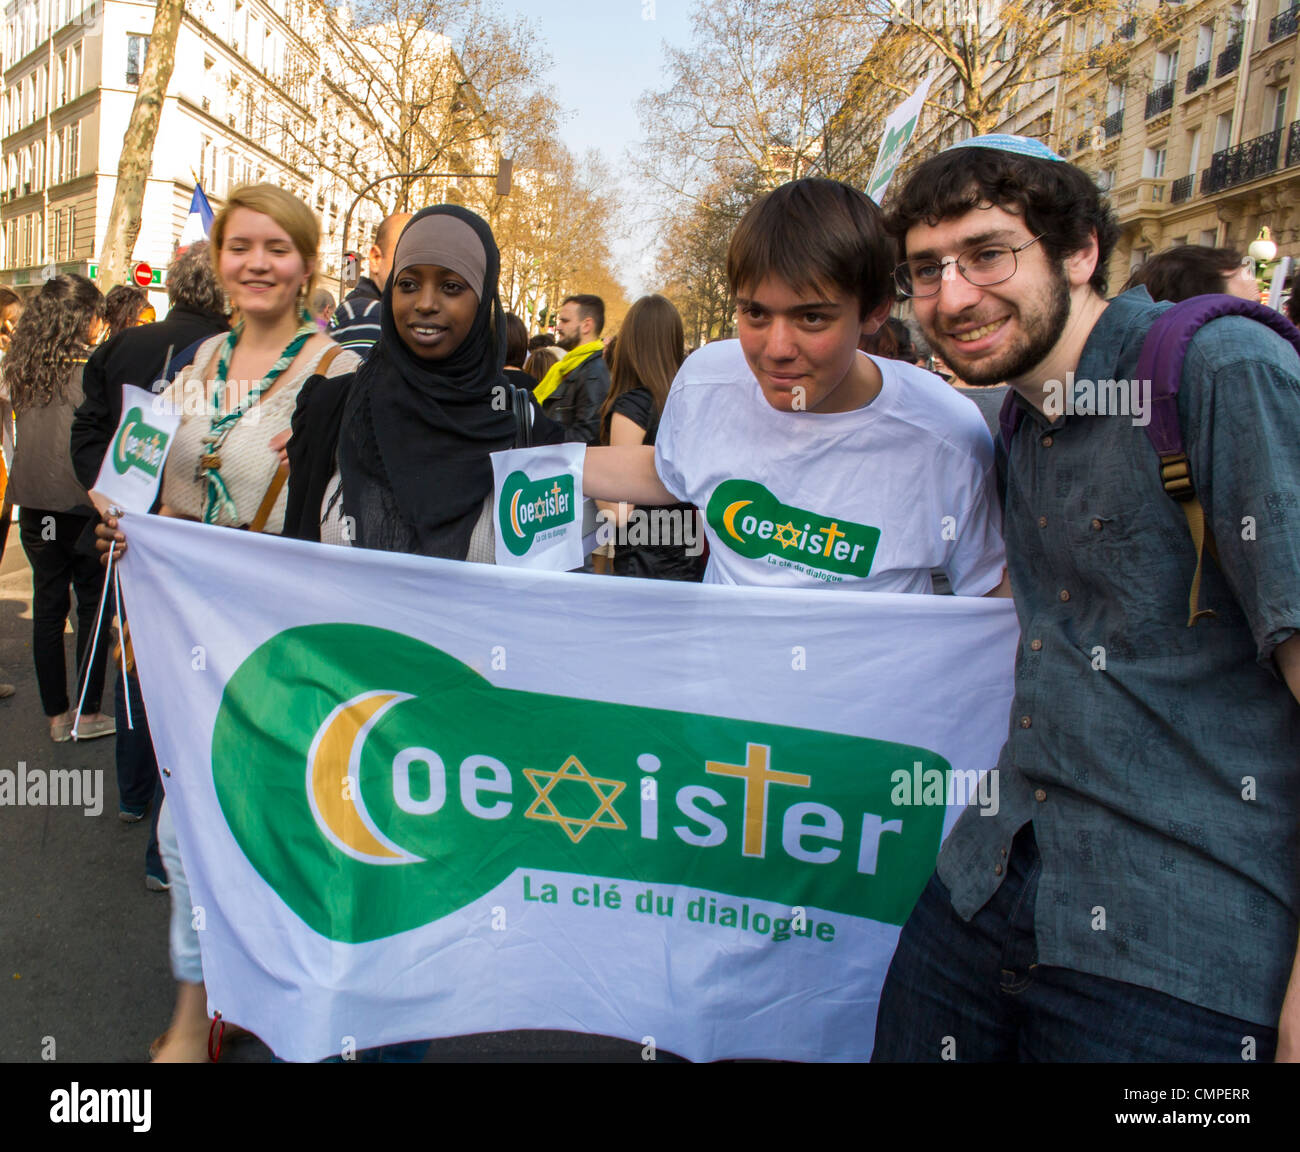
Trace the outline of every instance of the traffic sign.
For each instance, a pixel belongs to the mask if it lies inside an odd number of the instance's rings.
[[[154,271],[148,263],[141,261],[136,264],[133,269],[133,278],[135,283],[142,287],[149,287],[154,281]]]

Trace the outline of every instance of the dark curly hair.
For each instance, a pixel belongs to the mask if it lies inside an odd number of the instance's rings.
[[[1200,295],[1225,293],[1225,277],[1238,271],[1242,264],[1242,256],[1233,249],[1193,245],[1181,245],[1157,254],[1136,268],[1124,286],[1124,291],[1139,285],[1145,286],[1154,300],[1178,302]]]
[[[73,367],[87,358],[91,350],[87,341],[89,325],[96,319],[104,320],[106,300],[93,283],[84,277],[69,274],[51,278],[28,303],[16,327],[9,350],[1,366],[15,412],[47,405],[56,397],[62,398]]]
[[[1095,232],[1100,255],[1089,284],[1104,297],[1108,283],[1107,263],[1119,236],[1119,226],[1107,200],[1089,175],[1072,164],[982,147],[963,147],[948,150],[923,162],[914,171],[891,206],[887,219],[888,229],[904,249],[907,232],[918,223],[933,226],[979,207],[995,206],[1023,217],[1031,233],[1043,236],[1042,245],[1049,258],[1058,263],[1086,246]]]
[[[110,336],[128,328],[134,327],[148,302],[147,292],[143,289],[134,285],[119,284],[109,290],[105,299],[105,315],[109,326]]]

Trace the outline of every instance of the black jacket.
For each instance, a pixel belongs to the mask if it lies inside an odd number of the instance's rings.
[[[580,442],[589,445],[598,445],[601,437],[600,410],[610,390],[610,377],[602,353],[596,352],[567,374],[555,390],[542,404],[542,410],[545,415],[565,428],[565,442]]]
[[[227,330],[225,317],[175,306],[161,322],[125,329],[94,350],[86,364],[83,379],[84,400],[73,417],[70,444],[73,466],[79,481],[87,488],[93,487],[108,446],[121,418],[122,384],[131,384],[149,391],[164,374],[172,375],[168,362],[195,342]]]

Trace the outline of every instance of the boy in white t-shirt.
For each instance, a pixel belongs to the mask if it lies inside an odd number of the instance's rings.
[[[934,376],[906,364],[859,354],[859,336],[875,332],[889,315],[895,251],[876,205],[856,189],[831,180],[806,179],[784,185],[754,204],[733,233],[726,268],[736,300],[739,339],[710,344],[687,359],[671,387],[654,448],[591,448],[585,456],[585,495],[657,506],[683,500],[702,509],[710,548],[705,582],[929,593],[931,568],[945,571],[957,595],[1008,595],[990,435],[977,408]]]

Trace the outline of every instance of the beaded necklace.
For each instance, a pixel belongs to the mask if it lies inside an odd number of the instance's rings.
[[[225,340],[218,362],[212,397],[209,433],[202,438],[207,450],[200,456],[196,469],[196,480],[207,483],[202,521],[213,524],[224,511],[233,520],[238,514],[220,470],[222,465],[221,448],[242,417],[275,382],[294,359],[310,337],[318,332],[314,324],[302,324],[265,377],[251,388],[244,400],[236,410],[222,414],[223,400],[228,380],[229,365],[243,326],[235,328]]]

